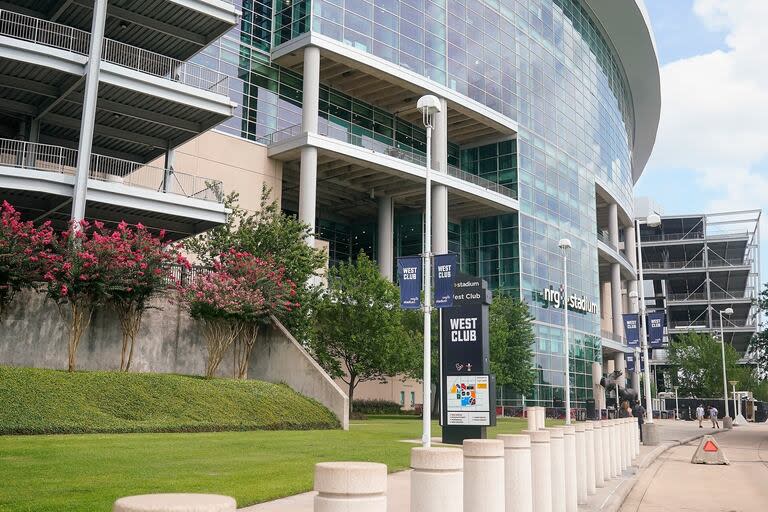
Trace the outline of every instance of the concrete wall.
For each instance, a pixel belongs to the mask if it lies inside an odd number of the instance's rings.
[[[202,375],[205,369],[206,351],[205,341],[197,324],[181,307],[164,299],[156,300],[157,309],[146,311],[137,339],[131,366],[131,371]],[[68,330],[55,304],[46,302],[42,294],[24,292],[14,301],[4,324],[0,325],[0,364],[57,369],[66,369]],[[293,338],[276,319],[263,335],[254,349],[249,368],[249,378],[285,383],[298,392],[315,399],[336,414],[344,428],[348,429],[348,401],[346,395]],[[78,369],[91,370],[117,370],[120,364],[121,338],[119,323],[115,314],[107,309],[94,312],[90,327],[83,335],[78,352]],[[217,375],[227,377],[233,376],[233,357],[229,353],[223,360]]]

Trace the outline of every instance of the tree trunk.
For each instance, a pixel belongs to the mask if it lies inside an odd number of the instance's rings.
[[[239,336],[241,327],[239,323],[230,321],[223,319],[211,319],[203,321],[204,332],[208,352],[206,364],[206,378],[213,378],[227,350],[233,343],[235,339]]]
[[[83,304],[78,301],[70,302],[70,310],[71,314],[70,329],[68,344],[68,371],[73,372],[76,368],[76,353],[83,333],[88,326],[92,317],[93,307],[89,304]]]
[[[243,325],[240,336],[235,343],[235,372],[236,378],[244,380],[247,379],[248,369],[251,355],[259,334],[260,325],[256,323],[249,323]]]
[[[126,372],[130,369],[135,341],[142,320],[143,310],[133,303],[117,304],[116,308],[121,327],[122,337],[122,345],[120,370]]]
[[[353,411],[353,403],[354,391],[357,384],[356,377],[350,376],[350,380],[348,386],[348,396],[349,414],[350,419]]]

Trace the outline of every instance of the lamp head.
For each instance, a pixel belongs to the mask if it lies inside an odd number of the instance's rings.
[[[566,238],[564,238],[559,240],[558,244],[559,248],[565,251],[566,250],[570,249],[572,246],[570,239]]]
[[[722,311],[726,315],[732,315],[734,312],[733,308],[729,307]]]
[[[432,115],[441,111],[440,101],[436,96],[432,95],[425,95],[420,98],[417,102],[417,109],[423,113],[428,115]]]
[[[729,384],[733,387],[735,387],[738,382],[737,380],[729,380]]]
[[[659,215],[655,213],[652,213],[647,216],[645,224],[646,223],[649,227],[658,227],[661,223],[661,219]]]

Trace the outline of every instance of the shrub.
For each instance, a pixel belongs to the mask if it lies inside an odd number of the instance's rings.
[[[359,399],[353,401],[353,411],[365,415],[397,414],[401,413],[401,406],[397,402],[380,399]]]

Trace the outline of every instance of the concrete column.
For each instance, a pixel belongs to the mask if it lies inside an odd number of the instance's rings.
[[[320,48],[313,46],[307,46],[304,50],[303,75],[302,127],[302,132],[313,133],[317,133],[318,127],[319,94],[320,54]]]
[[[596,410],[601,412],[605,407],[604,399],[605,397],[604,388],[600,384],[602,376],[602,365],[597,362],[592,362],[592,380],[593,394],[595,401]],[[601,420],[601,417],[597,418]]]
[[[611,462],[611,433],[610,420],[605,420],[601,422],[602,424],[602,432],[603,478],[604,482],[607,482],[613,478],[613,474]]]
[[[588,496],[596,494],[595,442],[595,436],[594,423],[591,421],[587,421],[585,425],[585,457],[586,465],[585,469],[586,481],[586,488]]]
[[[616,371],[622,371],[622,376],[617,379],[617,383],[622,387],[626,387],[626,365],[625,354],[622,352],[615,353],[613,358],[614,362],[614,367]]]
[[[595,448],[594,452],[595,462],[595,486],[598,488],[604,487],[605,482],[604,442],[603,437],[605,434],[603,421],[595,421],[593,424]]]
[[[504,443],[505,474],[505,512],[533,512],[533,496],[531,446],[530,436],[524,435],[500,435],[496,437]],[[444,512],[444,509],[436,510],[436,512]],[[417,510],[412,508],[413,512]]]
[[[100,63],[104,39],[104,28],[107,10],[107,1],[95,0],[93,12],[89,54],[85,72],[86,73],[78,148],[77,165],[74,184],[71,216],[75,229],[79,229],[79,222],[84,219],[86,206],[87,187],[90,170],[91,155],[95,124],[95,116],[98,96]]]
[[[550,432],[546,430],[538,430],[534,431],[523,431],[522,434],[531,436],[531,466],[533,501],[533,512],[552,512],[552,504],[551,443]]]
[[[387,468],[385,464],[362,462],[326,462],[315,464],[314,490],[318,492],[314,499],[314,512],[348,512],[352,510],[370,512],[386,512],[387,508],[386,490],[387,486]]]
[[[618,252],[619,242],[619,234],[618,211],[618,207],[616,203],[610,203],[608,208],[608,222],[609,238],[610,242]]]
[[[640,396],[640,374],[639,369],[640,365],[640,361],[636,359],[635,364],[635,371],[632,372],[632,389],[638,392],[638,399]]]
[[[546,407],[541,406],[536,408],[537,413],[537,417],[536,422],[538,429],[542,429],[546,428],[545,421],[546,423]]]
[[[553,512],[566,512],[566,485],[565,450],[564,429],[561,427],[549,427],[544,430],[550,432],[551,461],[552,501],[552,508]]]
[[[586,432],[587,424],[578,422],[574,424],[575,430],[576,471],[577,497],[579,504],[585,504],[587,499],[587,493],[588,485],[587,481],[588,473],[588,466]]]
[[[320,48],[309,46],[304,49],[303,78],[302,127],[302,131],[308,133],[317,133],[318,127],[319,94]],[[317,149],[313,147],[306,147],[301,150],[299,204],[299,220],[310,226],[313,236],[307,238],[308,245],[314,247],[314,239],[316,212],[317,166]]]
[[[299,213],[299,220],[306,224],[310,227],[311,236],[306,239],[308,245],[314,248],[315,236],[316,203],[317,185],[317,148],[309,146],[301,149],[300,165]]]
[[[166,512],[170,511],[181,512],[235,512],[237,507],[235,499],[227,496],[204,494],[170,493],[166,494],[150,494],[126,497],[116,500],[112,507],[112,512]]]
[[[538,417],[537,407],[527,407],[527,430],[532,431],[537,430],[537,415]]]
[[[464,452],[463,512],[505,512],[504,443],[500,440],[478,439],[468,439],[463,442]]]
[[[377,243],[377,259],[380,274],[392,282],[393,279],[394,252],[393,245],[394,234],[393,229],[393,201],[391,196],[382,196],[378,198],[378,220]]]
[[[463,453],[461,449],[455,448],[419,448],[411,449],[411,494],[410,507],[412,512],[462,512],[463,494]]]
[[[448,190],[446,186],[437,184],[432,184],[432,246],[434,254],[443,254],[448,252]],[[432,169],[443,173],[447,172],[448,158],[448,106],[445,98],[440,98],[441,112],[435,116],[431,148],[431,155]]]
[[[578,506],[578,488],[577,475],[576,428],[572,425],[567,425],[563,427],[564,432],[565,466],[565,476],[566,484],[565,488],[566,508],[566,512],[577,512]]]
[[[619,263],[611,263],[611,301],[612,321],[613,331],[615,335],[623,335],[622,307],[621,280],[620,267]]]

